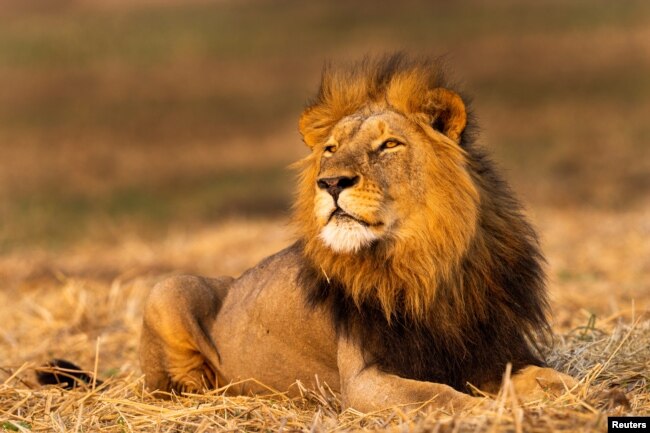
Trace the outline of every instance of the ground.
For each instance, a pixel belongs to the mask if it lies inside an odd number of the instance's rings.
[[[464,415],[433,413],[414,416],[395,409],[384,413],[364,415],[351,411],[340,412],[340,402],[324,387],[320,390],[305,390],[303,398],[291,400],[280,394],[270,397],[224,397],[219,391],[203,395],[183,395],[166,402],[151,397],[144,389],[137,356],[143,299],[156,281],[174,273],[189,272],[207,275],[237,274],[290,242],[292,234],[286,220],[229,220],[196,232],[173,232],[153,243],[129,236],[108,246],[79,245],[56,254],[21,252],[0,258],[0,278],[10,283],[13,290],[0,292],[0,313],[3,319],[0,347],[4,355],[0,379],[1,418],[5,429],[40,431],[210,431],[249,430],[351,431],[359,429],[377,431],[429,431],[440,427],[440,431],[604,431],[607,414],[647,414],[650,410],[650,317],[647,313],[650,301],[650,206],[623,213],[561,211],[556,209],[539,209],[533,217],[541,232],[548,257],[555,342],[548,355],[549,363],[581,380],[580,386],[568,393],[521,407],[506,387],[491,408]],[[64,357],[74,360],[107,381],[93,389],[65,391],[52,387],[41,388],[35,384],[34,369],[52,357]]]

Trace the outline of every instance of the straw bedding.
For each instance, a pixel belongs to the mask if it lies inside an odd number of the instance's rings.
[[[646,314],[649,296],[650,241],[647,210],[614,215],[548,210],[537,215],[549,257],[554,314],[555,345],[547,351],[549,364],[582,380],[577,388],[559,396],[550,395],[545,399],[522,407],[505,377],[501,392],[491,404],[466,414],[438,413],[409,414],[397,408],[373,415],[341,410],[340,402],[324,383],[316,390],[309,390],[297,383],[304,397],[292,400],[279,393],[264,397],[226,397],[220,389],[204,395],[180,395],[165,401],[151,397],[144,388],[137,356],[142,301],[148,290],[157,280],[173,272],[193,272],[207,274],[236,274],[290,241],[285,223],[276,221],[229,222],[191,234],[176,231],[156,244],[130,238],[105,246],[78,245],[61,254],[22,251],[0,257],[0,311],[3,323],[0,329],[0,431],[73,432],[349,431],[534,432],[606,430],[606,415],[650,414],[650,315]],[[70,391],[36,385],[35,370],[52,357],[64,357],[76,362],[105,381]]]

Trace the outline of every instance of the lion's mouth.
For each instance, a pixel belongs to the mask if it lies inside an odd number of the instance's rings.
[[[371,223],[352,213],[350,213],[337,206],[335,210],[331,212],[327,221],[321,230],[319,236],[322,241],[335,252],[346,253],[352,253],[379,240],[383,236],[385,231],[383,223]]]
[[[365,227],[379,227],[383,225],[381,222],[372,224],[343,210],[342,208],[338,207],[330,214],[326,224],[327,224],[335,218],[340,219],[347,219],[355,222]]]
[[[328,223],[334,219],[335,217],[338,219],[348,219],[358,223],[366,227],[370,225],[369,224],[361,219],[357,218],[350,214],[346,212],[341,208],[337,207],[330,215],[327,222]]]

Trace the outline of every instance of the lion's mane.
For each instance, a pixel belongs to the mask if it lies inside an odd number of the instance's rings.
[[[458,390],[467,390],[467,382],[478,386],[499,379],[507,363],[512,363],[514,371],[524,365],[543,365],[536,341],[548,335],[547,309],[542,258],[535,233],[522,214],[521,207],[484,152],[474,141],[475,121],[470,114],[458,144],[437,154],[436,165],[417,168],[431,172],[433,187],[427,192],[437,205],[431,206],[418,235],[408,237],[408,242],[379,242],[356,254],[337,254],[318,241],[313,205],[319,158],[313,153],[300,163],[301,179],[293,216],[301,237],[297,247],[302,249],[304,263],[299,274],[299,282],[311,307],[328,309],[338,333],[346,335],[362,347],[368,364],[375,364],[384,371],[409,378],[449,384]],[[377,59],[371,59],[343,68],[325,67],[320,89],[303,114],[300,125],[304,140],[311,146],[322,143],[339,120],[355,113],[367,114],[388,107],[412,120],[432,109],[423,95],[436,88],[452,88],[437,60],[410,59],[399,54]],[[444,113],[429,122],[434,127],[444,120]],[[409,200],[406,190],[403,199]]]

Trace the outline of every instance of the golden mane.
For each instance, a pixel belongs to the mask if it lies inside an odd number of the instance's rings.
[[[488,344],[509,341],[521,347],[503,350],[501,355],[491,355],[485,362],[533,364],[540,362],[528,346],[547,331],[544,275],[535,233],[523,217],[520,206],[481,149],[471,139],[472,119],[465,128],[464,115],[460,123],[448,104],[430,96],[449,87],[438,61],[409,59],[400,54],[374,60],[365,60],[351,67],[338,69],[326,67],[319,91],[299,120],[304,141],[315,151],[294,166],[301,172],[293,217],[305,261],[305,268],[299,277],[312,305],[327,304],[340,331],[352,333],[360,342],[367,341],[368,350],[383,361],[388,371],[400,371],[405,360],[390,354],[387,347],[398,347],[405,358],[409,347],[423,358],[409,361],[408,377],[433,380],[427,356],[438,356],[450,361],[470,351],[495,352]],[[416,225],[401,228],[398,239],[380,240],[358,253],[336,253],[322,243],[314,214],[315,189],[323,146],[333,127],[346,116],[366,116],[386,109],[399,113],[421,129],[423,144],[432,143],[431,155],[418,169],[427,172],[425,185],[426,209],[412,217]],[[474,366],[440,373],[462,381],[467,379],[467,372],[485,373],[482,367]],[[420,346],[422,341],[435,341],[430,354]],[[380,337],[376,335],[372,329],[388,329]],[[405,190],[403,200],[410,200],[410,194]]]

